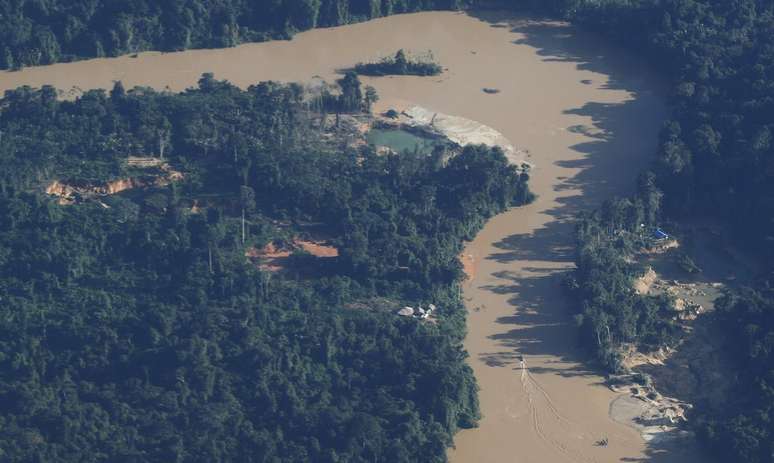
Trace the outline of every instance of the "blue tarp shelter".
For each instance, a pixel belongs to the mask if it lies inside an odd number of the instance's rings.
[[[656,229],[653,234],[654,238],[658,240],[662,240],[670,238],[669,237],[669,235],[665,232],[659,228],[656,228]]]

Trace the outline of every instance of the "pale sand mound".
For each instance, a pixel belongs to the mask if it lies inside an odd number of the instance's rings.
[[[649,268],[643,276],[636,279],[634,285],[635,291],[640,295],[644,295],[649,294],[651,287],[657,278],[657,273],[651,268]]]
[[[663,366],[666,360],[675,352],[675,348],[663,347],[651,352],[640,352],[634,344],[623,344],[620,349],[623,355],[622,366],[626,369],[631,370],[642,365],[652,365]]]
[[[401,122],[408,126],[423,129],[430,129],[444,136],[458,145],[463,146],[470,144],[482,144],[492,147],[497,146],[501,148],[510,162],[517,165],[525,164],[524,153],[516,149],[506,137],[495,129],[470,119],[438,112],[419,106],[412,106],[402,112],[405,118],[401,118]]]
[[[610,417],[616,421],[637,429],[646,442],[690,437],[690,433],[679,428],[678,424],[684,420],[684,410],[678,403],[670,404],[664,402],[671,399],[663,399],[658,402],[634,395],[623,394],[612,402],[610,408]]]

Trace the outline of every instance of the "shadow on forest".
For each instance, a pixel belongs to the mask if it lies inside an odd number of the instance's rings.
[[[546,224],[530,233],[509,235],[493,245],[498,250],[487,258],[504,264],[528,261],[528,266],[514,265],[515,270],[496,272],[497,283],[480,288],[509,297],[508,302],[514,309],[512,315],[496,319],[505,329],[490,337],[498,342],[499,351],[480,354],[487,366],[519,369],[519,356],[539,358],[550,357],[560,359],[529,367],[532,373],[550,373],[568,377],[590,377],[603,374],[579,347],[579,335],[571,315],[578,311],[570,305],[561,290],[561,279],[572,266],[574,255],[573,218],[583,211],[591,211],[606,199],[633,191],[637,174],[646,168],[655,151],[658,130],[667,114],[661,102],[649,90],[658,91],[660,83],[647,73],[642,73],[642,64],[633,59],[600,51],[610,49],[609,45],[601,46],[602,39],[560,24],[514,18],[511,31],[519,36],[512,41],[516,45],[528,45],[536,49],[545,62],[574,62],[578,69],[605,75],[608,81],[602,83],[585,79],[578,84],[595,85],[602,91],[627,92],[630,96],[621,103],[589,102],[580,107],[565,109],[564,114],[591,118],[591,126],[579,125],[570,126],[567,131],[584,136],[584,140],[570,148],[583,155],[576,159],[556,161],[555,166],[573,171],[566,177],[558,177],[553,188],[557,198],[553,204],[539,200],[529,208],[542,208],[539,213],[546,216]],[[680,456],[658,444],[650,443],[645,457],[625,460],[658,463],[681,461]],[[473,16],[500,28],[505,21],[502,13],[472,12]],[[633,149],[635,140],[645,140],[646,145]]]

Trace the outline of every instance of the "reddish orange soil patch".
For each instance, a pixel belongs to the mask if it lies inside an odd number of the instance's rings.
[[[89,197],[107,196],[119,193],[123,191],[136,188],[157,187],[161,187],[169,185],[170,183],[182,180],[185,176],[180,172],[174,170],[166,164],[162,164],[161,168],[164,173],[163,175],[143,178],[133,177],[106,182],[100,184],[82,185],[73,185],[57,180],[54,181],[46,187],[46,194],[58,197],[58,202],[63,205],[67,205],[75,203],[76,196]]]
[[[245,253],[245,256],[255,263],[260,270],[275,272],[282,270],[287,266],[287,258],[291,255],[293,251],[299,248],[312,255],[319,258],[326,258],[337,257],[339,254],[338,249],[332,246],[326,245],[318,241],[307,241],[298,239],[294,239],[290,247],[278,247],[272,242],[268,244],[259,250],[253,247],[248,248]]]
[[[298,240],[294,240],[294,244],[298,245],[305,251],[312,255],[325,258],[330,257],[337,257],[339,254],[338,249],[330,245],[326,245],[319,241],[310,241],[300,240],[296,239]]]
[[[288,258],[291,254],[290,250],[277,248],[273,243],[269,243],[260,250],[253,247],[248,248],[245,253],[246,257],[250,258],[250,260],[257,264],[259,269],[266,271],[276,272],[282,270],[284,266],[282,261]]]

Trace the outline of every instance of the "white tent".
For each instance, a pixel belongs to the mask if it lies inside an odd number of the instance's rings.
[[[414,309],[408,306],[398,311],[398,315],[403,316],[413,316],[414,312]]]

